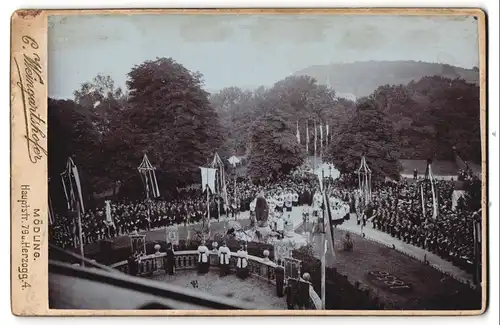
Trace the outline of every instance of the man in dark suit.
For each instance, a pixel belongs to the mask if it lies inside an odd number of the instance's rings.
[[[175,265],[175,256],[173,247],[171,243],[168,243],[167,247],[166,256],[166,270],[168,275],[174,275]]]

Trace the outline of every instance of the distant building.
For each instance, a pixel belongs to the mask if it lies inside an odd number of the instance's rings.
[[[356,95],[349,93],[336,93],[336,97],[348,100],[355,102],[357,99]]]
[[[357,98],[356,95],[352,94],[353,93],[348,93],[336,92],[336,97],[356,102]],[[330,76],[330,74],[328,74],[326,80],[325,85],[329,87],[330,88],[334,88],[331,83]]]
[[[438,160],[434,160],[431,167],[432,173],[436,179],[441,180],[458,180],[459,169],[455,161],[452,160],[448,161]],[[402,169],[399,175],[403,178],[409,178],[413,179],[414,170],[416,169],[418,174],[418,178],[424,178],[427,165],[427,160],[409,160],[403,159],[398,161],[402,164]]]

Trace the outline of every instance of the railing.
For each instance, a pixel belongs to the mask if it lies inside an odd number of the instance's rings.
[[[273,262],[267,259],[249,255],[248,257],[248,270],[250,275],[260,279],[272,285],[276,285],[275,267],[278,266]],[[166,259],[166,253],[158,252],[141,258],[138,268],[138,276],[151,276],[164,270],[167,262]],[[198,262],[198,252],[193,250],[188,251],[180,251],[174,252],[175,266],[175,270],[193,270],[197,268]],[[110,266],[113,268],[124,273],[129,273],[128,261],[121,261]],[[216,251],[211,251],[209,257],[210,267],[218,267],[218,256]],[[230,270],[236,270],[237,257],[236,253],[231,252],[230,261]]]
[[[49,291],[56,294],[52,294],[49,304],[52,309],[122,310],[143,309],[160,309],[193,310],[216,309],[228,310],[241,309],[259,309],[255,305],[245,302],[237,302],[224,297],[216,297],[204,292],[187,288],[179,288],[178,286],[127,275],[111,270],[84,267],[56,261],[49,261]]]
[[[270,284],[276,287],[276,276],[275,269],[278,265],[268,259],[250,255],[248,257],[248,270],[250,275]],[[165,270],[167,261],[166,258],[166,253],[156,253],[141,258],[138,269],[138,276],[147,277],[152,276]],[[198,263],[198,252],[193,250],[188,251],[180,251],[174,252],[175,270],[196,270]],[[311,285],[309,288],[309,303],[310,309],[322,310],[322,304],[321,299]],[[121,261],[110,266],[123,273],[128,273],[128,261]],[[210,266],[218,268],[218,255],[216,251],[211,251],[209,257]],[[236,270],[237,257],[236,253],[231,252],[230,261],[230,270]]]

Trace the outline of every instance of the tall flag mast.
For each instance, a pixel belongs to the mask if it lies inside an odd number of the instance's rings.
[[[145,187],[146,198],[147,210],[148,215],[147,218],[149,224],[151,221],[151,203],[150,198],[158,198],[160,195],[157,180],[155,173],[155,169],[150,162],[145,153],[142,161],[138,168],[140,175]]]
[[[329,133],[329,126],[330,125],[326,124],[326,147],[328,147]]]
[[[83,236],[81,220],[81,215],[85,212],[81,185],[78,170],[72,159],[68,158],[65,171],[61,175],[62,183],[67,203],[68,210],[73,218],[73,224],[74,244],[76,248],[78,242],[82,259],[81,264],[84,266],[83,256],[84,258]],[[76,238],[76,223],[78,226],[78,241]]]
[[[308,122],[306,119],[306,148],[307,156],[309,156],[309,148],[308,146],[310,141],[309,137]]]
[[[320,131],[320,157],[322,160],[323,154],[323,126],[321,122],[320,123],[319,129]]]
[[[145,153],[142,161],[138,168],[139,173],[141,174],[141,178],[144,184],[145,188],[146,198],[149,199],[150,197],[155,198],[160,197],[160,192],[158,186],[157,179],[155,173],[156,168],[152,166],[146,154]]]
[[[317,168],[315,167],[316,163],[317,147],[317,128],[316,121],[314,121],[314,162],[313,169]]]
[[[202,191],[206,191],[207,216],[202,219],[202,228],[203,236],[210,235],[210,191],[215,192],[215,183],[216,173],[217,169],[211,168],[200,167],[201,174],[202,180]]]
[[[429,183],[431,188],[433,208],[432,215],[433,219],[437,219],[439,211],[438,206],[437,196],[436,192],[435,183],[434,177],[432,171],[432,161],[430,158],[427,160],[427,164],[425,174],[424,182]]]
[[[296,135],[297,141],[300,145],[301,140],[300,139],[299,125],[297,120],[296,129]]]
[[[218,154],[219,153],[215,153],[214,158],[212,162],[210,167],[217,170],[216,176],[215,189],[216,196],[217,194],[218,215],[220,219],[220,199],[222,198],[224,206],[227,211],[228,201],[227,190],[225,176],[224,168],[224,164]]]
[[[358,180],[360,195],[361,193],[365,205],[369,203],[371,200],[371,171],[366,162],[366,159],[364,155],[361,158],[360,166],[357,171],[358,176]]]

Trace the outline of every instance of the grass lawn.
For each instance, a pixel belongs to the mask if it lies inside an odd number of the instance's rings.
[[[334,265],[339,273],[347,276],[351,283],[359,282],[360,287],[368,288],[383,302],[388,306],[399,309],[421,309],[422,305],[440,309],[436,304],[443,303],[452,304],[460,309],[473,309],[471,301],[464,301],[463,296],[470,298],[480,306],[481,296],[480,290],[474,290],[462,283],[421,262],[388,247],[366,239],[351,233],[351,237],[354,242],[354,249],[350,252],[344,251],[342,239],[346,232],[335,228],[334,234],[335,238],[335,260]],[[370,272],[378,272],[380,271],[388,273],[393,277],[388,279],[394,282],[395,278],[411,288],[407,290],[390,289],[388,285],[384,285],[384,281],[373,281],[373,277],[368,276]],[[301,227],[297,231],[302,231]]]

